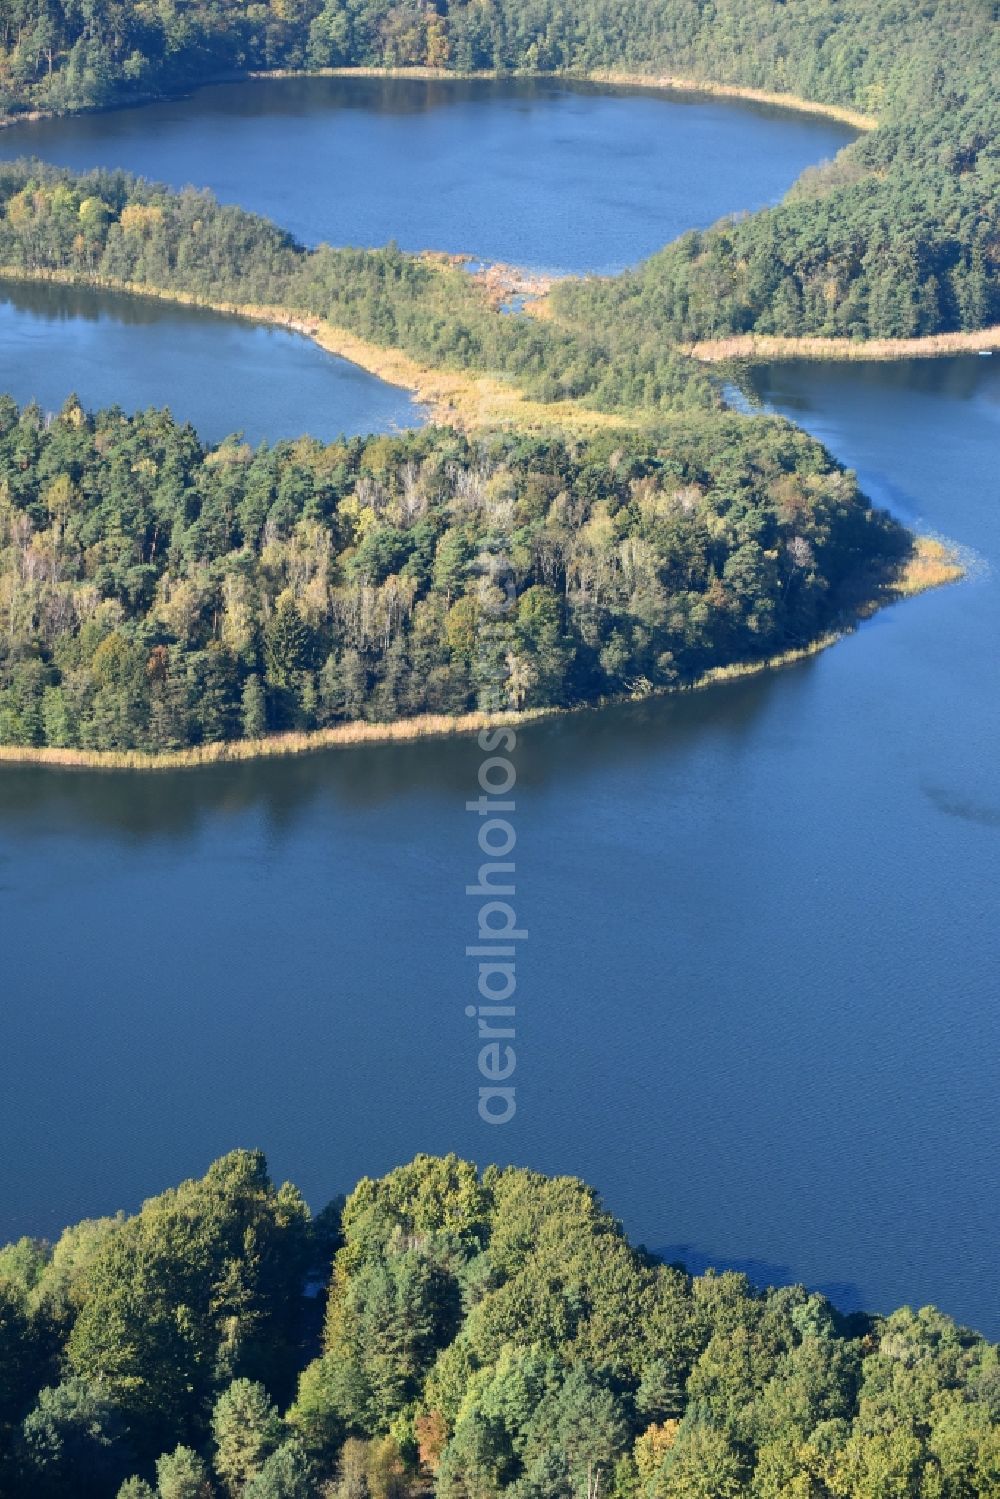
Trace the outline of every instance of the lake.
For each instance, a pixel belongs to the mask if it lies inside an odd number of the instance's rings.
[[[520,1162],[594,1181],[633,1236],[692,1265],[740,1265],[761,1281],[805,1280],[847,1307],[931,1302],[996,1337],[1000,1332],[995,1277],[998,1017],[1000,793],[997,783],[1000,519],[994,463],[1000,431],[1000,358],[882,366],[787,365],[756,373],[756,396],[815,431],[904,521],[949,536],[968,551],[968,581],[883,612],[835,649],[786,671],[687,696],[554,720],[523,731],[517,751],[517,911],[529,934],[520,963],[519,1114],[504,1130],[478,1121],[475,1038],[465,1015],[476,977],[463,951],[474,936],[475,827],[463,804],[476,793],[477,748],[458,740],[144,777],[6,768],[0,775],[0,871],[7,1003],[0,1018],[0,1090],[5,1148],[0,1166],[0,1236],[56,1231],[71,1218],[135,1205],[235,1145],[263,1146],[277,1175],[298,1181],[313,1205],[425,1149]],[[94,160],[156,113],[145,110],[59,126],[69,135],[106,129]],[[590,204],[610,189],[598,167],[574,193]],[[499,99],[497,132],[534,109]],[[667,139],[675,105],[638,95],[636,109],[659,109]],[[609,227],[592,212],[596,265]],[[404,239],[413,190],[395,206]],[[479,106],[486,152],[492,114]]]
[[[308,339],[291,331],[136,297],[127,297],[73,287],[0,281],[0,390],[12,392],[21,403],[35,399],[47,411],[59,410],[69,392],[76,392],[89,409],[118,404],[131,412],[153,406],[168,406],[179,420],[191,422],[206,442],[215,443],[240,430],[251,444],[308,433],[320,439],[416,426],[424,415],[406,390],[391,386],[345,360],[331,357]]]
[[[305,241],[381,245],[395,236],[406,249],[429,247],[563,270],[609,270],[637,260],[689,227],[775,200],[806,166],[832,154],[854,137],[850,128],[819,117],[681,94],[574,87],[545,81],[471,82],[325,78],[268,80],[206,88],[186,100],[17,126],[0,131],[0,160],[30,154],[79,170],[117,165],[178,187],[192,182],[274,219]],[[0,389],[55,410],[73,389],[87,408],[116,403],[131,411],[153,403],[167,405],[211,442],[241,428],[250,441],[395,429],[422,420],[406,394],[323,352],[298,335],[159,302],[0,282]]]
[[[305,242],[378,246],[395,239],[405,250],[442,250],[554,271],[610,273],[651,254],[684,230],[777,200],[805,167],[832,156],[857,135],[850,127],[818,116],[695,95],[568,85],[554,80],[410,80],[309,78],[265,80],[204,88],[187,99],[0,130],[0,160],[31,154],[81,171],[96,166],[120,167],[179,188],[191,183],[275,220]]]
[[[760,376],[761,395],[821,435],[897,512],[970,548],[969,581],[886,611],[834,649],[791,670],[672,700],[573,716],[524,730],[518,750],[518,912],[530,934],[521,965],[519,1115],[502,1130],[478,1122],[474,1039],[463,1009],[475,992],[467,959],[478,849],[464,800],[475,793],[478,751],[461,740],[149,777],[7,768],[0,777],[6,992],[0,1067],[6,1145],[0,1169],[0,1233],[56,1232],[67,1218],[129,1206],[237,1144],[264,1146],[276,1173],[300,1182],[315,1207],[365,1172],[379,1172],[423,1149],[513,1160],[593,1180],[633,1234],[694,1264],[740,1264],[762,1280],[805,1279],[848,1307],[932,1301],[994,1336],[1000,1331],[995,1285],[998,1018],[1000,799],[996,776],[999,523],[994,460],[1000,425],[1000,359],[914,365],[785,367]]]

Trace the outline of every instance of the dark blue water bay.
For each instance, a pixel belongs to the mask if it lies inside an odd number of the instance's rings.
[[[684,230],[777,200],[805,167],[831,156],[855,136],[849,127],[817,116],[701,96],[568,85],[552,81],[439,81],[323,78],[262,80],[204,88],[190,98],[134,109],[23,125],[0,132],[0,159],[32,154],[78,169],[119,166],[178,188],[192,183],[276,220],[306,243],[380,245],[394,239],[407,250],[438,249],[555,270],[610,272],[647,256]]]
[[[0,388],[23,403],[35,399],[46,411],[58,410],[71,390],[91,409],[117,404],[129,412],[168,405],[178,419],[191,422],[209,443],[241,430],[252,444],[309,434],[322,439],[417,425],[423,416],[406,391],[389,385],[347,361],[334,358],[303,337],[289,331],[143,298],[125,297],[78,288],[0,282]]]
[[[778,197],[804,166],[832,153],[852,137],[847,127],[812,116],[690,96],[566,86],[549,82],[436,82],[329,78],[265,80],[206,88],[189,98],[137,109],[23,124],[0,132],[0,158],[28,153],[74,167],[121,166],[179,187],[190,181],[274,218],[305,240],[381,244],[394,237],[407,248],[439,248],[570,270],[602,270],[637,260],[689,226]],[[116,402],[128,409],[167,404],[211,440],[241,428],[251,442],[310,433],[320,438],[414,424],[420,417],[407,396],[293,335],[171,305],[53,287],[0,286],[0,389],[56,410],[74,389],[88,408]]]
[[[475,790],[479,752],[461,740],[149,777],[5,768],[0,776],[0,868],[6,1001],[0,1021],[0,1084],[5,1148],[0,1163],[0,1235],[55,1230],[74,1216],[130,1206],[239,1143],[264,1146],[276,1173],[300,1181],[313,1204],[424,1149],[519,1161],[592,1179],[635,1236],[698,1264],[741,1264],[762,1280],[805,1279],[847,1306],[931,1302],[996,1336],[1000,1329],[994,1268],[1000,1128],[997,1121],[1000,799],[997,771],[1000,520],[994,461],[1000,429],[1000,361],[973,359],[897,366],[788,366],[759,373],[759,394],[824,438],[878,499],[970,549],[969,581],[887,610],[833,650],[787,671],[684,697],[551,721],[523,731],[517,754],[517,912],[529,932],[520,966],[519,1115],[502,1130],[478,1122],[475,1036],[465,1015],[476,977],[463,953],[474,932],[475,826],[463,803]]]

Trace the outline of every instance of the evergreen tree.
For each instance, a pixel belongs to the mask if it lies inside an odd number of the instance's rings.
[[[266,695],[260,677],[255,673],[249,676],[244,685],[242,695],[242,728],[243,736],[248,739],[258,739],[263,737],[267,729]]]
[[[156,1464],[157,1484],[157,1499],[213,1499],[213,1490],[206,1465],[194,1450],[182,1445],[158,1459]]]
[[[234,1497],[244,1492],[247,1484],[261,1473],[267,1459],[279,1445],[282,1429],[279,1414],[263,1386],[245,1379],[236,1379],[219,1397],[212,1414],[212,1430],[215,1449],[214,1468],[226,1491]]]

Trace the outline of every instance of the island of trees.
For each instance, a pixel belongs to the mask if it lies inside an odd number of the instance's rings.
[[[800,1286],[761,1291],[731,1272],[694,1277],[631,1245],[590,1188],[575,1180],[424,1156],[378,1180],[363,1179],[347,1199],[312,1217],[295,1187],[273,1185],[260,1153],[236,1152],[215,1163],[204,1177],[152,1198],[138,1214],[85,1221],[67,1229],[54,1245],[26,1238],[0,1249],[0,1493],[39,1499],[446,1499],[986,1499],[1000,1492],[1000,1366],[997,1348],[932,1308],[848,1317]]]

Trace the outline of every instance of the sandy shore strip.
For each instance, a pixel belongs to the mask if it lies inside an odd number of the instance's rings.
[[[700,361],[710,363],[738,360],[761,362],[798,359],[821,361],[887,361],[918,358],[933,358],[965,353],[985,354],[1000,350],[1000,324],[983,329],[942,333],[909,338],[861,339],[746,334],[696,342],[682,347],[683,352]]]

